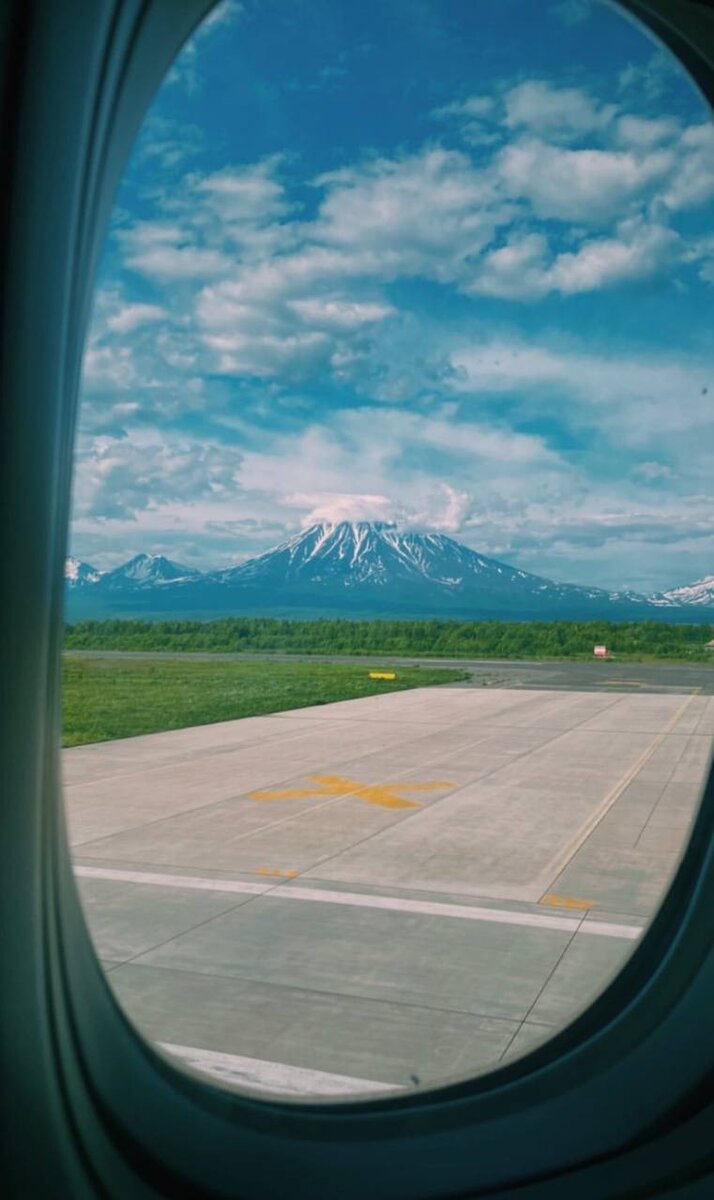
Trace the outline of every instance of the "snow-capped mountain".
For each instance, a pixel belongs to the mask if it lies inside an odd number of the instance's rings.
[[[714,580],[652,596],[559,583],[491,559],[441,533],[402,532],[393,524],[377,522],[316,523],[267,552],[229,569],[202,573],[158,555],[141,554],[112,571],[101,573],[83,563],[68,567],[68,613],[71,620],[79,616],[124,615],[202,617],[243,613],[248,614],[452,617],[463,619],[639,619],[654,617],[685,620],[692,604],[714,606]]]
[[[552,581],[514,568],[480,554],[440,533],[401,532],[395,525],[381,522],[343,522],[336,524],[315,524],[269,552],[215,576],[225,585],[259,585],[328,591],[337,587],[347,593],[371,594],[388,602],[408,588],[404,601],[431,600],[441,596],[447,603],[464,597],[505,601],[528,596],[529,602],[573,598],[600,600],[621,600],[629,597],[592,588],[581,588]]]
[[[163,586],[180,580],[196,578],[201,574],[197,570],[179,564],[161,555],[138,554],[126,563],[111,571],[104,573],[99,581],[102,588],[111,589],[130,587],[140,587]]]
[[[93,584],[98,583],[102,573],[92,566],[74,557],[68,557],[65,561],[65,576],[66,586],[71,589]]]
[[[682,586],[663,592],[652,598],[653,603],[663,605],[677,605],[708,606],[714,607],[714,576],[708,576],[691,584]]]

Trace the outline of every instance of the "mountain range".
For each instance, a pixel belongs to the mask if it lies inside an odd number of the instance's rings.
[[[113,570],[103,572],[73,557],[66,562],[66,605],[68,620],[105,617],[200,618],[242,614],[378,617],[452,617],[460,619],[650,619],[690,621],[706,618],[705,608],[714,611],[714,576],[666,592],[647,594],[558,583],[487,557],[441,533],[402,532],[393,524],[380,522],[315,523],[269,551],[232,567],[203,573],[159,555],[140,554]]]

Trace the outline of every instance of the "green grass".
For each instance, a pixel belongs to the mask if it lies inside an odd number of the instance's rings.
[[[469,678],[467,672],[426,667],[398,668],[395,681],[369,679],[370,663],[351,665],[294,662],[224,662],[173,660],[167,661],[106,658],[82,659],[66,655],[63,665],[63,745],[72,746],[275,712]]]

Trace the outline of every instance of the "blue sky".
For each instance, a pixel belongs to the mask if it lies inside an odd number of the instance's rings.
[[[202,569],[240,562],[314,520],[379,519],[440,531],[522,568],[570,581],[656,590],[714,572],[712,301],[714,282],[714,134],[703,102],[670,56],[610,7],[585,0],[362,0],[246,0],[221,4],[183,48],[147,115],[117,196],[100,270],[86,355],[75,477],[72,552],[103,568],[141,551],[160,552]]]

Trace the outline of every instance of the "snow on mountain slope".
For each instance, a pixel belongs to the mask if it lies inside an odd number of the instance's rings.
[[[714,576],[708,576],[689,585],[684,585],[667,591],[653,599],[653,603],[672,605],[687,605],[707,607],[714,607]]]
[[[181,580],[198,578],[201,572],[177,563],[161,555],[139,554],[121,566],[104,574],[101,579],[101,587],[108,588],[165,586]]]
[[[224,585],[271,585],[275,587],[312,587],[324,592],[327,588],[353,591],[395,594],[409,587],[412,600],[432,598],[440,594],[447,601],[473,594],[511,602],[527,596],[532,604],[576,597],[589,600],[645,603],[644,597],[631,593],[608,593],[603,590],[556,583],[489,558],[440,533],[401,532],[395,525],[378,522],[343,522],[332,525],[317,523],[259,557],[213,576]]]
[[[68,557],[65,561],[65,579],[67,587],[71,589],[97,583],[102,574],[97,569],[75,557]]]

